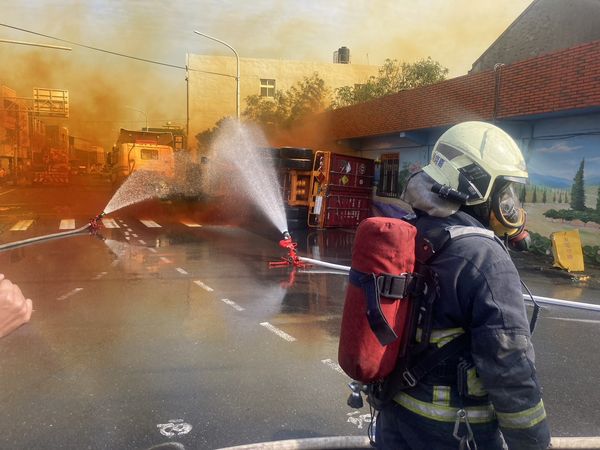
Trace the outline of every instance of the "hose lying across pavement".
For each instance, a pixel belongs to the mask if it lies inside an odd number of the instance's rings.
[[[337,436],[333,437],[325,437],[276,441],[252,444],[216,449],[218,450],[298,450],[355,449],[363,449],[361,450],[373,449],[366,436]],[[551,440],[552,446],[552,450],[600,450],[600,437],[556,437]]]
[[[531,302],[531,297],[538,303],[542,305],[548,305],[559,306],[577,309],[600,312],[600,305],[580,302],[571,301],[559,299],[532,295],[530,298],[529,294],[523,294],[524,300]],[[350,272],[350,267],[321,261],[317,259],[303,257],[299,257],[300,260],[307,263],[347,272]]]
[[[19,241],[11,242],[4,244],[0,245],[0,252],[13,249],[24,246],[42,242],[55,239],[58,239],[84,233],[88,231],[90,227],[89,223],[77,229],[67,231],[63,232],[46,235],[35,237],[30,238]]]

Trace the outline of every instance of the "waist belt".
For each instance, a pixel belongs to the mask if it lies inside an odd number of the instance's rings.
[[[467,414],[469,423],[487,423],[496,420],[496,412],[491,404],[479,406],[473,406],[460,408],[431,403],[417,399],[404,392],[400,392],[394,397],[394,401],[408,410],[420,416],[433,420],[443,422],[455,422],[457,417],[457,412],[462,408]]]
[[[398,336],[389,324],[382,311],[380,298],[381,296],[398,300],[407,298],[410,284],[415,275],[408,273],[399,275],[395,275],[383,273],[378,276],[373,273],[364,273],[351,268],[349,274],[349,282],[357,287],[362,288],[366,296],[368,322],[371,329],[379,341],[383,346],[388,345],[398,338]]]

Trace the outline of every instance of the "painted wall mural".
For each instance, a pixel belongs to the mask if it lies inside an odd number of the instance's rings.
[[[553,232],[578,229],[582,242],[588,252],[595,246],[600,246],[600,201],[599,197],[600,181],[600,134],[590,133],[576,133],[560,138],[535,138],[524,152],[530,177],[529,184],[521,191],[521,199],[528,213],[528,229],[548,238]]]

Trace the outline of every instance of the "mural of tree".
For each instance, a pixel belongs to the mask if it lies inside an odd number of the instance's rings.
[[[542,199],[542,203],[547,203],[547,193],[545,188],[543,191]]]
[[[599,185],[597,193],[596,206],[596,212],[599,213],[600,213],[600,187]]]
[[[532,203],[537,203],[537,188],[535,185],[534,188],[532,198]]]
[[[526,187],[527,186],[523,185],[521,191],[520,190],[519,200],[522,206],[523,205],[525,204],[526,196]]]
[[[571,200],[570,205],[573,210],[578,211],[585,211],[585,203],[584,180],[584,167],[585,159],[582,159],[578,170],[573,180],[573,184],[571,190]]]

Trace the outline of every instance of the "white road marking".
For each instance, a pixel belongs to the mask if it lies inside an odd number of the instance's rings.
[[[222,302],[232,307],[238,311],[242,311],[246,310],[235,302],[229,299],[224,298],[220,300],[222,301]]]
[[[182,274],[185,275],[189,274],[188,273],[185,269],[178,267],[177,266],[176,271],[177,271]]]
[[[120,227],[116,222],[114,219],[111,219],[103,218],[102,221],[104,227],[107,228],[120,228]]]
[[[131,238],[129,236],[125,236],[125,239],[129,241]]]
[[[263,322],[259,324],[266,328],[283,339],[289,342],[293,342],[297,339],[286,333],[268,322]]]
[[[205,290],[209,292],[213,292],[214,290],[214,289],[208,286],[199,280],[194,280],[195,285],[196,284]]]
[[[169,423],[161,424],[157,424],[157,429],[158,427],[161,434],[167,437],[179,436],[187,434],[193,429],[192,425],[183,421],[182,419],[172,419],[167,422]]]
[[[151,220],[140,220],[140,222],[144,224],[146,227],[151,228],[158,228],[162,227],[162,226],[155,222]]]
[[[98,280],[106,275],[109,272],[101,272],[93,278],[95,279],[93,280]]]
[[[161,258],[159,259],[165,263],[169,264],[173,262],[169,259],[165,257],[159,257]]]
[[[0,195],[4,195],[14,191],[17,189],[10,189],[10,190],[0,193]]]
[[[330,368],[341,374],[346,376],[345,371],[344,373],[343,369],[339,366],[340,365],[331,359],[323,359],[325,360],[321,360],[321,362]]]
[[[140,239],[141,240],[138,240],[139,243],[143,245],[146,245],[146,242],[145,241]]]
[[[124,235],[127,236],[129,236],[130,233],[128,231],[124,231]]]
[[[155,250],[157,249],[151,248],[153,247],[148,247],[148,250],[154,253],[158,252]]]
[[[71,291],[57,298],[57,300],[64,300],[74,295],[80,291],[84,289],[82,288],[76,288]]]
[[[347,422],[356,425],[358,429],[363,429],[363,425],[371,423],[371,413],[364,414],[360,414],[360,411],[354,411],[346,414],[348,417]]]
[[[132,235],[134,238],[138,238],[138,235],[134,233],[132,233]]]
[[[576,322],[585,323],[600,324],[600,320],[590,319],[582,319],[572,318],[552,317],[548,317],[548,319]]]
[[[127,226],[127,231],[132,232],[132,229],[128,227]]]
[[[21,220],[16,223],[10,230],[11,231],[23,231],[28,229],[31,225],[33,222],[33,220]]]
[[[183,220],[180,222],[188,227],[202,227],[202,225],[191,221]]]
[[[62,219],[60,222],[59,229],[63,230],[67,230],[74,229],[75,227],[75,220],[73,219]]]

